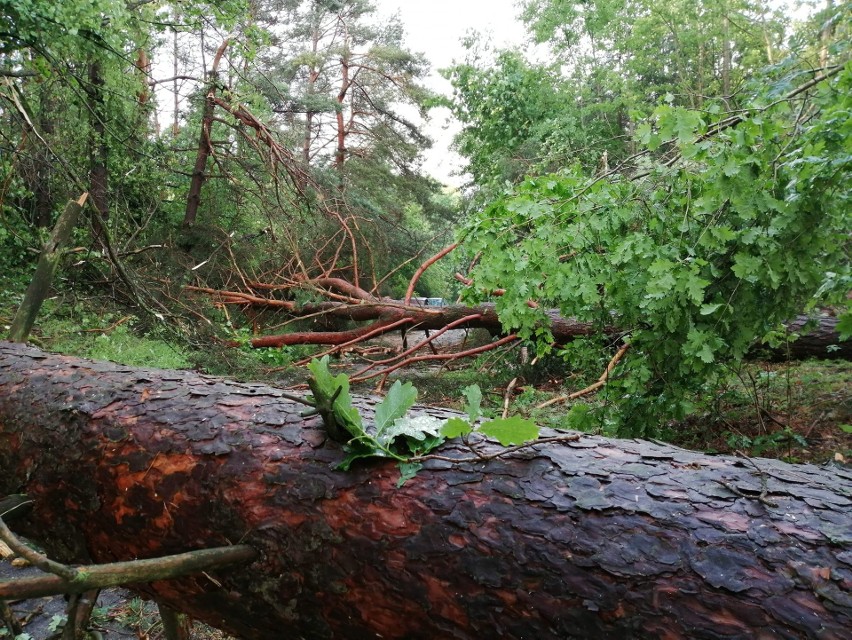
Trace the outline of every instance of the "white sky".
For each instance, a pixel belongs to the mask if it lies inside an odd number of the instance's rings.
[[[469,31],[474,30],[490,35],[494,46],[500,48],[522,43],[525,36],[524,25],[516,18],[520,10],[516,5],[518,0],[375,0],[378,15],[387,16],[398,12],[405,27],[405,41],[408,49],[423,53],[433,66],[427,82],[429,88],[447,95],[451,92],[450,84],[438,75],[437,70],[451,65],[454,60],[462,61],[466,54],[460,42]],[[461,166],[461,159],[449,149],[456,126],[447,126],[448,110],[435,109],[425,131],[434,141],[433,148],[427,152],[424,164],[425,171],[445,184],[457,186],[463,182],[462,177],[451,175]]]

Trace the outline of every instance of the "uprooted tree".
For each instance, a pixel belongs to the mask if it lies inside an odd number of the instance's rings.
[[[850,508],[852,504],[852,475],[846,469],[699,454],[669,446],[580,435],[555,444],[537,444],[496,457],[497,445],[477,442],[478,458],[461,442],[445,444],[413,479],[398,487],[399,472],[393,464],[364,464],[346,472],[333,469],[343,456],[340,446],[328,438],[319,418],[304,419],[282,392],[264,385],[236,383],[187,372],[135,369],[46,353],[7,342],[0,347],[0,494],[25,493],[33,502],[32,512],[14,525],[63,561],[90,563],[145,558],[237,543],[254,547],[259,559],[215,573],[133,586],[137,592],[247,639],[280,638],[282,634],[316,638],[536,637],[541,638],[843,638],[852,622]],[[358,407],[368,416],[373,402],[361,399]]]

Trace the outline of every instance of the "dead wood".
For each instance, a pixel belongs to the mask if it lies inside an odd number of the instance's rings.
[[[852,623],[852,474],[848,469],[707,455],[640,441],[620,441],[591,436],[535,446],[498,459],[460,464],[432,459],[412,481],[397,489],[399,472],[393,464],[364,464],[347,474],[333,469],[344,453],[327,439],[318,418],[302,419],[299,406],[269,386],[225,381],[188,372],[146,370],[47,354],[22,345],[0,344],[0,495],[23,491],[34,500],[34,510],[15,527],[45,545],[58,560],[107,562],[157,556],[240,541],[262,554],[252,565],[134,587],[157,601],[245,638],[502,638],[844,639]],[[442,458],[470,457],[468,448],[451,443],[439,450]],[[368,417],[372,400],[356,400]]]

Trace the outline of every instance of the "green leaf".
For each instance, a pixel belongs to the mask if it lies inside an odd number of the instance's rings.
[[[724,306],[724,303],[718,303],[714,304],[705,304],[701,306],[700,311],[700,315],[710,315],[716,312],[720,308]]]
[[[713,351],[709,344],[705,343],[698,352],[697,354],[701,361],[708,364],[714,362],[715,358]]]
[[[852,311],[847,311],[838,316],[838,322],[835,329],[838,331],[840,340],[846,340],[852,337]]]
[[[417,390],[410,381],[402,384],[398,379],[394,383],[381,404],[376,408],[375,417],[375,423],[377,430],[377,436],[381,441],[383,432],[391,426],[397,419],[402,417],[414,403],[417,397]]]
[[[417,462],[401,462],[397,465],[400,471],[400,477],[396,484],[397,488],[402,487],[405,483],[407,481],[414,478],[418,472],[422,469],[422,464]]]
[[[465,410],[468,415],[471,425],[481,416],[481,409],[482,393],[480,387],[475,384],[464,387],[462,392],[467,401],[465,408]]]
[[[394,439],[400,436],[406,436],[415,440],[421,441],[425,441],[427,437],[435,437],[440,435],[444,423],[441,419],[427,415],[419,415],[415,416],[404,416],[395,420],[394,424],[381,430],[377,435],[377,439],[383,444],[388,444],[392,443]]]
[[[579,431],[587,431],[594,427],[594,421],[590,406],[582,403],[573,405],[565,418],[564,423],[568,429]]]
[[[472,426],[465,420],[458,418],[450,418],[444,425],[441,430],[441,434],[447,438],[454,438],[469,434],[472,430]]]
[[[722,169],[724,175],[728,177],[732,177],[736,175],[740,172],[740,165],[736,157],[728,157]]]
[[[852,425],[848,424],[842,424],[840,425],[839,426],[840,430],[847,434],[852,434]]]
[[[487,436],[497,439],[504,447],[513,444],[521,444],[538,438],[539,434],[539,427],[533,422],[518,416],[514,416],[509,418],[491,420],[484,423],[479,427],[478,431]]]
[[[313,359],[308,367],[312,374],[309,383],[317,409],[323,414],[325,425],[332,438],[344,441],[346,436],[336,433],[339,426],[354,437],[360,437],[365,434],[361,417],[357,409],[352,406],[352,400],[349,391],[349,380],[347,375],[343,373],[333,377],[328,366],[329,360],[327,356],[319,360]]]

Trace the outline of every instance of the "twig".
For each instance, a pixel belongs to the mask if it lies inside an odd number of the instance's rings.
[[[436,254],[425,261],[416,271],[412,277],[409,284],[405,295],[404,302],[405,304],[409,304],[416,285],[423,273],[433,264],[450,253],[459,246],[458,241],[448,246]]]
[[[200,550],[158,558],[80,567],[74,571],[79,577],[72,582],[56,575],[38,576],[0,582],[0,598],[28,599],[70,593],[82,593],[92,589],[134,583],[170,579],[236,563],[250,562],[257,557],[257,551],[246,545],[234,545],[225,547]]]
[[[511,334],[493,343],[486,345],[469,349],[470,350],[449,354],[431,354],[409,358],[390,367],[379,372],[375,372],[365,376],[353,377],[349,380],[353,383],[360,382],[382,375],[386,376],[390,373],[398,369],[416,362],[427,361],[451,361],[459,358],[466,357],[494,349],[498,347],[518,339],[517,334]]]
[[[80,579],[80,572],[76,569],[60,563],[51,560],[45,556],[37,552],[21,541],[8,527],[0,517],[0,538],[19,556],[25,559],[33,565],[45,572],[54,574],[65,581],[72,583]]]
[[[507,448],[493,454],[483,455],[477,454],[476,457],[468,458],[454,458],[454,457],[431,454],[409,458],[409,462],[421,462],[431,460],[445,461],[458,464],[486,462],[528,448],[543,444],[578,441],[581,437],[580,433],[571,435],[557,436],[544,438]],[[472,449],[472,445],[467,446]]]
[[[735,486],[723,480],[714,480],[736,495],[742,498],[756,500],[766,506],[773,507],[779,506],[767,497],[768,491],[768,487],[767,474],[754,461],[754,460],[743,452],[738,450],[734,453],[739,456],[754,467],[761,482],[761,492],[757,496],[744,493]]]
[[[816,426],[826,415],[827,411],[822,411],[812,423],[803,436],[806,440],[808,438],[813,430]]]
[[[609,376],[614,368],[626,353],[629,348],[630,344],[626,343],[619,349],[610,361],[605,370],[596,382],[581,390],[574,393],[553,398],[536,406],[535,409],[542,409],[547,407],[564,401],[571,400],[587,395],[601,388],[607,383]]]
[[[518,377],[516,377],[511,380],[506,389],[504,396],[503,409],[501,418],[506,419],[508,416],[509,408],[511,396],[516,386],[518,381]]]
[[[432,342],[449,330],[455,327],[472,321],[481,318],[483,314],[477,314],[479,313],[465,316],[444,326],[444,327],[437,331],[404,352],[387,359],[374,362],[352,375],[356,377],[366,373],[377,366],[389,364],[401,359],[418,350],[427,344],[432,344]]]

